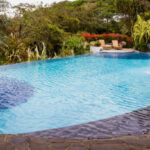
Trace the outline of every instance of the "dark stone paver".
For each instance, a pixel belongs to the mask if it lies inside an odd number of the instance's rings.
[[[85,124],[78,125],[67,127],[42,131],[24,134],[24,135],[29,136],[39,137],[50,138],[58,138],[77,139],[90,139],[109,138],[118,137],[122,136],[133,135],[137,135],[150,134],[150,106],[143,109],[129,113],[111,118],[98,121],[92,122]]]

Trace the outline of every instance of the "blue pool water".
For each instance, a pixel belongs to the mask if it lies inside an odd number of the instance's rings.
[[[0,133],[23,133],[55,128],[79,124],[102,119],[118,115],[145,107],[150,105],[150,55],[137,53],[122,53],[118,54],[114,53],[102,53],[95,55],[86,55],[74,57],[34,62],[3,66],[0,66]]]

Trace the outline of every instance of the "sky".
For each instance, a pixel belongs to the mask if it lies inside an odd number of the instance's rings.
[[[7,0],[11,5],[12,6],[17,5],[21,3],[26,3],[38,5],[42,3],[41,2],[45,5],[46,4],[51,4],[55,2],[65,1],[63,0]],[[8,16],[13,17],[15,15],[14,10],[10,8],[9,10],[8,8],[6,12]],[[74,1],[72,0],[67,0],[70,1]]]
[[[13,5],[16,5],[22,3],[36,4],[36,5],[41,3],[42,1],[44,5],[45,4],[52,4],[54,2],[59,2],[64,0],[6,0]]]

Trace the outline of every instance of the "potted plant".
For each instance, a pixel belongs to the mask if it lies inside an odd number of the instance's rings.
[[[90,52],[93,53],[99,53],[102,49],[101,45],[99,41],[95,41],[97,42],[91,42],[90,45],[91,45],[90,48]]]

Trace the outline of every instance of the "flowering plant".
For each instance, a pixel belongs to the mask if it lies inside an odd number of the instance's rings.
[[[94,41],[101,40],[99,39],[104,39],[106,43],[111,43],[113,39],[114,40],[118,40],[120,42],[125,41],[127,43],[126,47],[131,47],[133,46],[133,42],[132,37],[130,37],[126,35],[117,34],[113,33],[109,33],[105,34],[107,33],[99,34],[94,34],[82,33],[81,36],[85,38],[85,40],[89,42]]]

